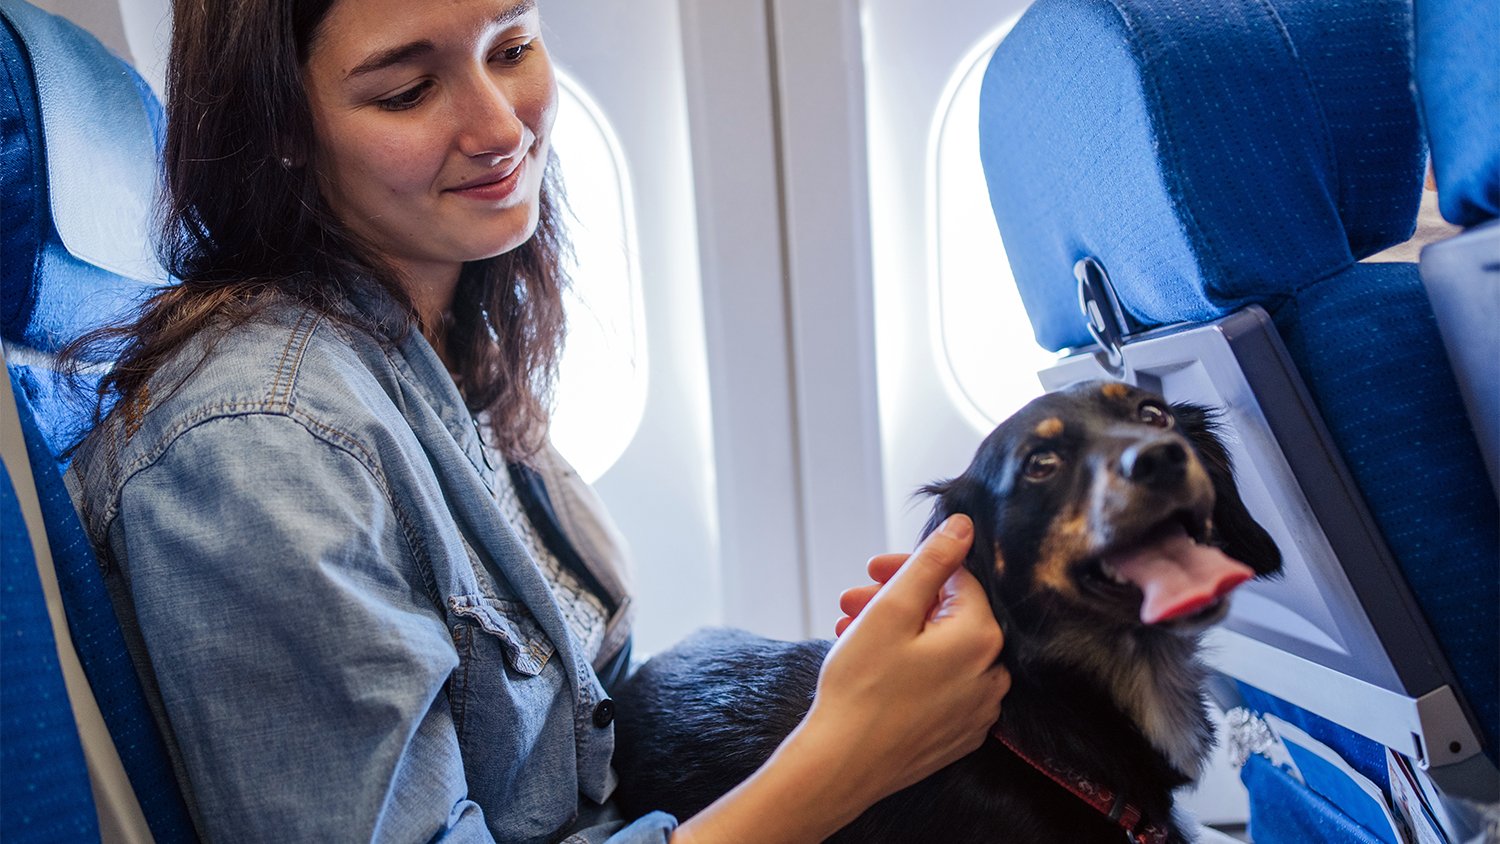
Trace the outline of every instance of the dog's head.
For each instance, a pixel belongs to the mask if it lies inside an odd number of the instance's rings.
[[[975,523],[974,543],[966,564],[985,587],[1012,649],[1014,631],[1037,633],[1049,625],[1066,624],[1147,636],[1194,634],[1225,616],[1228,592],[1247,579],[1280,571],[1280,553],[1271,538],[1249,515],[1236,489],[1229,459],[1208,410],[1189,404],[1168,405],[1161,397],[1120,382],[1088,382],[1038,398],[1013,415],[984,440],[967,470],[956,478],[923,489],[938,497],[924,536],[954,512],[969,515]]]

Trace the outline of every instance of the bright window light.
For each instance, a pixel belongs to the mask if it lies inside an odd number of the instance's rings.
[[[576,260],[567,268],[574,284],[564,299],[568,323],[567,341],[560,367],[551,437],[556,447],[588,483],[597,480],[619,459],[640,426],[646,398],[646,350],[631,189],[621,149],[600,109],[574,81],[559,73],[560,96],[552,143],[559,157],[571,213],[566,221]]]
[[[980,85],[995,44],[991,44],[960,65],[938,110],[932,145],[931,237],[933,241],[936,332],[940,360],[947,362],[947,383],[965,414],[982,432],[988,430],[1042,392],[1036,373],[1050,365],[1057,356],[1037,345],[1008,263],[989,200],[979,155],[978,118]]]

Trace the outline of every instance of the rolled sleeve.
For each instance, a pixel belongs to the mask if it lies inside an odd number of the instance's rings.
[[[564,840],[562,844],[668,844],[672,832],[678,825],[676,818],[664,812],[652,812],[621,828],[620,822],[576,831]]]
[[[640,818],[608,839],[608,844],[665,844],[670,838],[671,832],[675,830],[678,824],[676,818],[664,812],[653,812]]]
[[[155,460],[126,480],[109,534],[176,748],[207,839],[240,841],[491,840],[480,808],[468,800],[464,769],[444,686],[459,661],[441,611],[434,605],[377,467],[293,418],[272,413],[216,418],[180,433]]]

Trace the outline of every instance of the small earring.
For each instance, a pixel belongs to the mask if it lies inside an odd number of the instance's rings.
[[[286,169],[292,169],[294,161],[289,157],[284,156],[280,158],[281,165]]]

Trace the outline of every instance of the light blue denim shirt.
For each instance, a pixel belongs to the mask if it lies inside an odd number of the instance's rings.
[[[213,841],[474,841],[663,842],[676,824],[669,815],[652,814],[626,827],[611,817],[613,729],[603,688],[574,642],[542,576],[500,516],[474,423],[447,371],[418,332],[393,346],[285,302],[209,343],[196,343],[153,377],[147,400],[116,415],[80,449],[67,479],[101,558],[122,625],[201,832]]]

